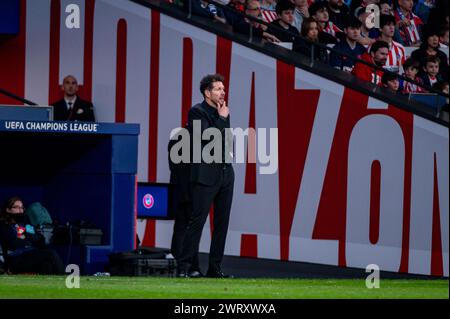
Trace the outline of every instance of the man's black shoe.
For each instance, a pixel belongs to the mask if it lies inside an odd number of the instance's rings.
[[[177,273],[176,277],[181,278],[187,278],[191,277],[189,275],[186,271],[180,270],[181,271],[177,271]]]
[[[201,278],[205,276],[201,273],[201,272],[197,270],[192,270],[194,271],[190,271],[188,275],[191,278]]]
[[[231,275],[228,275],[224,273],[221,271],[208,271],[206,277],[213,278],[235,278]]]

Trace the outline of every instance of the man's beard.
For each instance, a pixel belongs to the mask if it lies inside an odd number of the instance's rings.
[[[385,65],[386,61],[374,61],[375,65],[381,67],[383,67]]]

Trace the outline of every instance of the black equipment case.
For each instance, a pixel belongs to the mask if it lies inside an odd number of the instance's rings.
[[[175,274],[176,268],[176,262],[167,250],[144,248],[140,248],[132,251],[115,253],[109,255],[109,260],[108,271],[113,276],[155,276],[166,275],[172,278]]]

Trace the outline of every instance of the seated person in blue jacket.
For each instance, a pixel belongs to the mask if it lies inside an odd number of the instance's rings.
[[[25,218],[23,201],[18,197],[12,197],[6,201],[0,213],[0,243],[7,268],[12,273],[27,273],[50,274],[64,274],[64,266],[62,261],[58,254],[53,250],[45,247],[45,240],[43,236],[37,233],[32,225],[26,224]]]
[[[92,103],[81,99],[77,94],[79,88],[77,79],[73,75],[68,75],[63,79],[62,90],[64,93],[64,98],[60,100],[53,103],[54,119],[56,121],[76,121],[95,122],[94,108]]]

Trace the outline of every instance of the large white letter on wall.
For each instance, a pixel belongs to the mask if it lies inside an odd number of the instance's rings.
[[[295,89],[312,90],[320,90],[320,95],[315,116],[309,145],[296,206],[295,215],[293,221],[289,249],[289,259],[295,261],[305,261],[338,265],[338,240],[326,240],[312,239],[320,200],[329,159],[344,89],[342,85],[320,78],[308,72],[296,68]],[[298,105],[301,107],[301,100]]]
[[[383,115],[369,115],[360,120],[355,126],[351,135],[349,144],[346,228],[346,261],[348,267],[364,268],[370,264],[377,264],[382,271],[399,271],[402,248],[402,235],[405,153],[404,137],[399,125],[393,118]],[[379,228],[378,241],[374,244],[369,241],[370,226],[371,186],[372,165],[374,161],[379,161],[381,167],[379,215]]]
[[[449,140],[448,128],[431,122],[420,117],[414,116],[413,151],[412,170],[410,236],[410,241],[409,264],[408,271],[414,273],[427,274],[431,274],[432,229],[433,217],[434,183],[434,171],[435,167],[434,160],[436,156],[436,167],[438,179],[437,183],[439,198],[439,206],[444,276],[448,276],[449,272],[449,261],[448,257],[449,247],[449,150],[448,138]]]
[[[245,194],[246,165],[244,163],[234,164],[235,176],[235,183],[233,203],[230,219],[230,230],[228,234],[225,254],[240,255],[242,234],[252,234],[257,235],[257,242],[258,258],[280,258],[279,227],[279,211],[278,172],[271,174],[260,174],[261,163],[256,158],[256,194]],[[275,150],[269,150],[269,128],[277,128],[276,76],[276,60],[240,45],[233,43],[230,76],[230,82],[228,102],[232,127],[246,129],[249,125],[249,120],[252,85],[252,74],[254,73],[255,107],[255,129],[266,128],[266,151],[275,152]]]
[[[146,181],[148,173],[149,90],[150,72],[150,10],[136,4],[121,0],[114,1],[96,0],[94,23],[93,52],[92,97],[95,108],[97,120],[101,122],[115,122],[115,106],[117,51],[117,27],[119,19],[125,19],[127,27],[126,70],[126,95],[125,122],[130,123],[139,123],[141,133],[139,137],[138,166],[138,177],[140,181]]]

